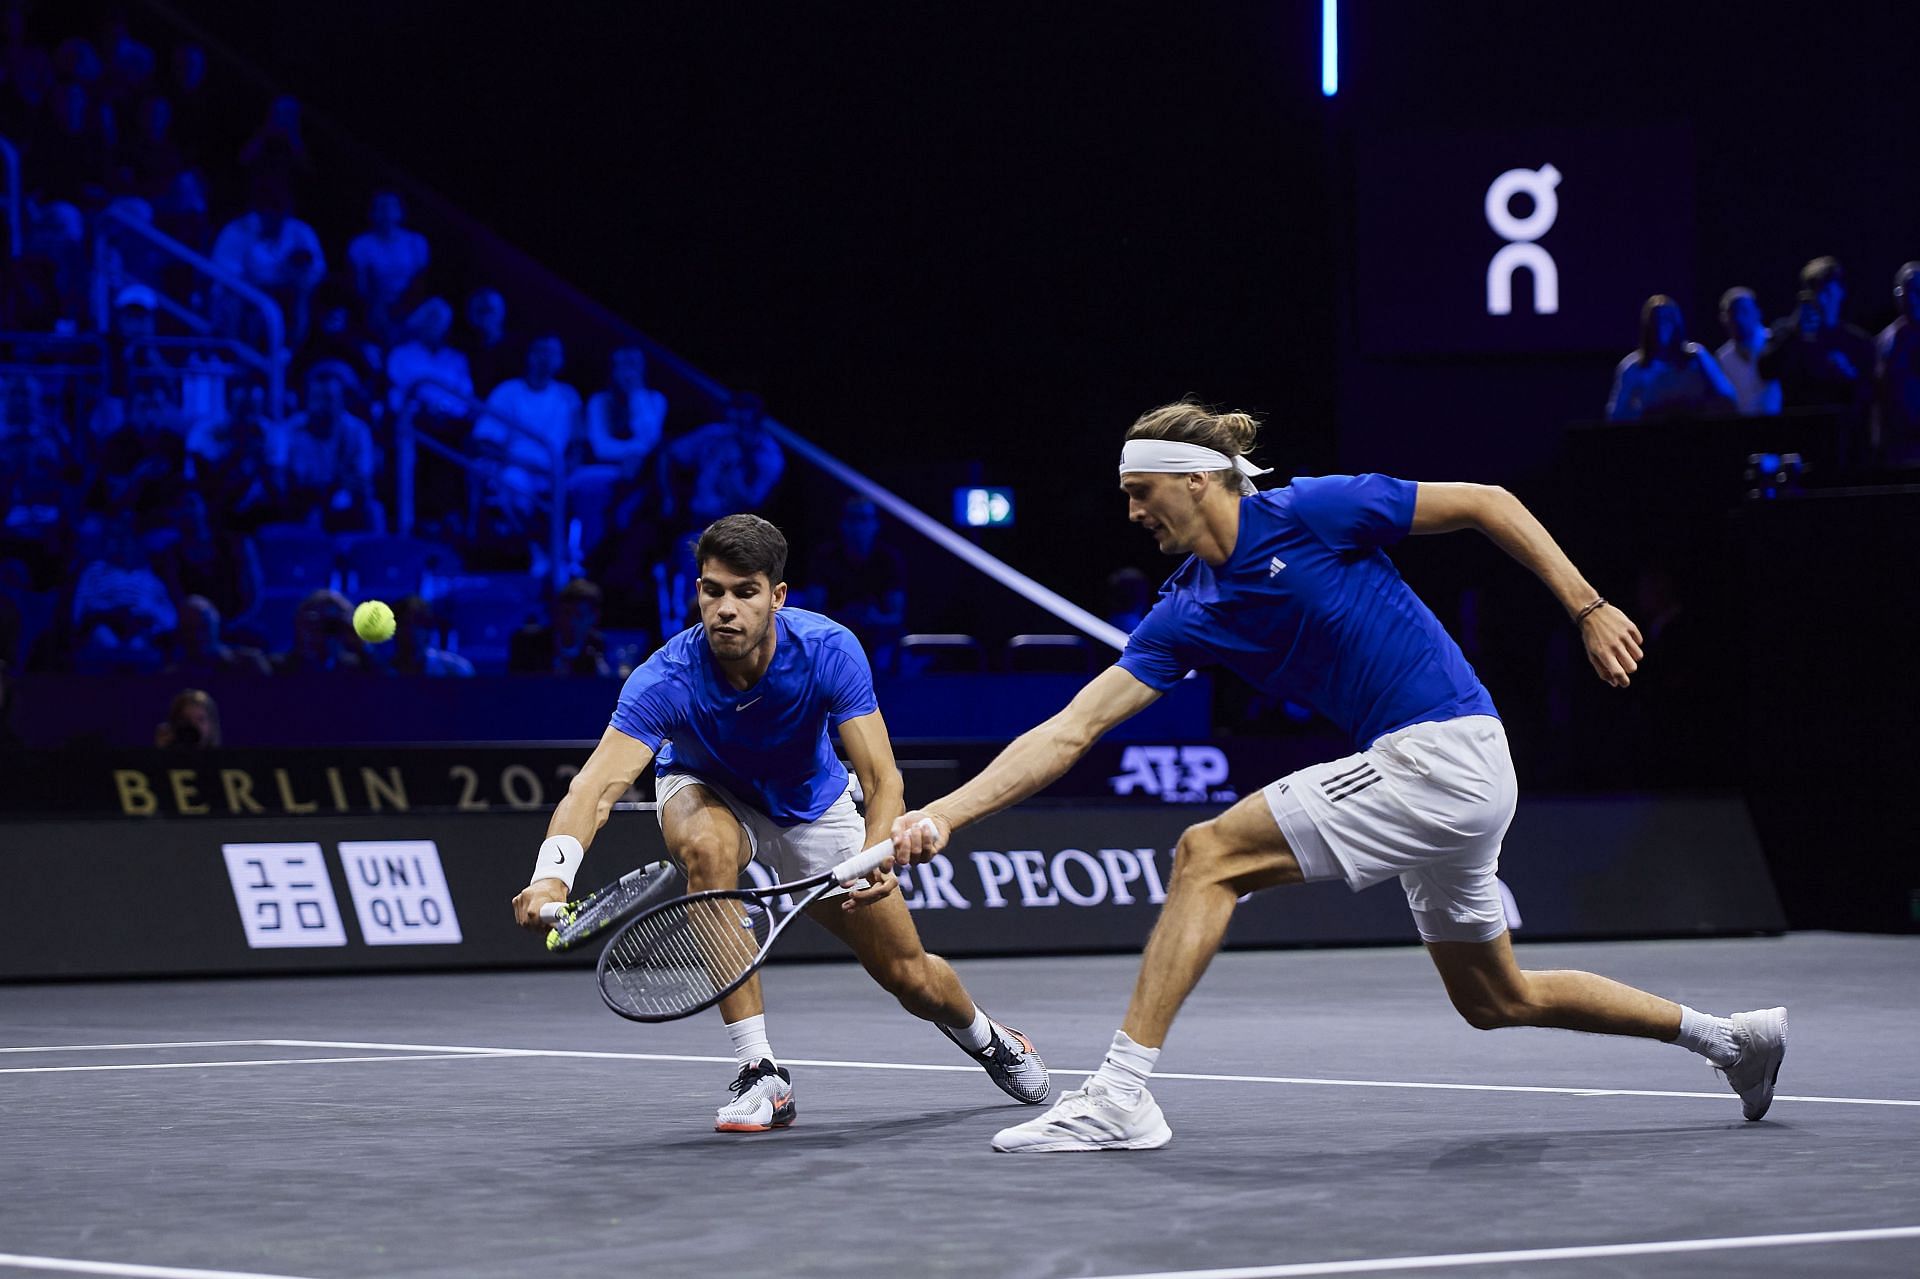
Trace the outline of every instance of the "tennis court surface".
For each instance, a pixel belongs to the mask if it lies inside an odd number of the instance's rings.
[[[742,1137],[709,1130],[734,1068],[716,1014],[666,1026],[633,1026],[604,1011],[588,972],[0,986],[0,1272],[167,1276],[868,1275],[1021,1279],[1135,1275],[1733,1276],[1920,1275],[1920,939],[1804,934],[1779,939],[1521,946],[1527,967],[1587,967],[1718,1013],[1786,1002],[1793,1033],[1773,1113],[1753,1125],[1702,1060],[1674,1047],[1532,1030],[1475,1033],[1454,1016],[1425,957],[1413,948],[1223,954],[1182,1016],[1153,1087],[1177,1135],[1157,1153],[1020,1157],[988,1150],[995,1130],[1028,1117],[934,1031],[904,1015],[851,964],[778,964],[765,974],[773,1045],[795,1076],[799,1123],[788,1131]],[[1031,1034],[1067,1089],[1095,1065],[1124,1006],[1137,960],[1117,957],[960,962],[962,976],[991,1013]]]

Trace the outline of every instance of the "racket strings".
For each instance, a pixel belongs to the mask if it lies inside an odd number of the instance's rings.
[[[753,969],[765,939],[766,912],[748,898],[728,897],[678,903],[636,920],[614,940],[603,960],[603,970],[612,980],[602,986],[630,1012],[646,1017],[666,1017],[703,1007]]]

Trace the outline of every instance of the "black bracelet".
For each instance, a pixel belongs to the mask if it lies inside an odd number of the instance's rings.
[[[1574,618],[1575,624],[1579,625],[1591,614],[1608,603],[1604,597],[1596,597],[1593,601],[1584,607]]]

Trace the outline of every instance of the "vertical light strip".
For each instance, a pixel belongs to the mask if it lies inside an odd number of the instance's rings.
[[[1338,0],[1322,0],[1322,96],[1332,97],[1338,93]]]

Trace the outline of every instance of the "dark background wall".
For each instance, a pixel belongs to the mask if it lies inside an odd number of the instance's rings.
[[[1120,429],[1145,407],[1191,392],[1272,416],[1284,452],[1314,469],[1332,464],[1334,263],[1325,250],[1328,207],[1318,77],[1317,5],[831,5],[561,4],[506,15],[455,0],[260,6],[222,2],[178,6],[329,115],[724,381],[762,391],[776,415],[866,468],[983,461],[982,481],[1021,484],[1021,526],[993,546],[1083,600],[1128,556],[1158,572],[1151,544],[1127,536],[1110,471]]]
[[[1851,268],[1858,320],[1884,320],[1893,268],[1920,253],[1920,178],[1911,123],[1920,117],[1915,6],[1760,7],[1733,14],[1707,6],[1357,3],[1342,5],[1342,95],[1320,97],[1318,3],[835,6],[555,3],[500,12],[450,0],[281,5],[199,0],[176,6],[337,121],[725,381],[760,388],[783,419],[874,469],[981,461],[980,479],[1023,484],[1023,529],[994,547],[1084,599],[1119,561],[1159,567],[1103,494],[1115,433],[1143,407],[1188,392],[1265,414],[1272,426],[1267,452],[1283,473],[1342,467],[1524,482],[1568,419],[1598,416],[1613,361],[1633,342],[1635,316],[1624,313],[1610,349],[1551,357],[1368,359],[1354,349],[1351,227],[1355,152],[1379,132],[1626,126],[1669,128],[1692,142],[1694,289],[1683,298],[1696,337],[1718,339],[1711,304],[1727,284],[1752,284],[1772,315],[1786,308],[1801,261],[1831,251]]]

